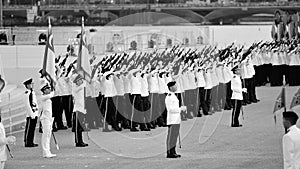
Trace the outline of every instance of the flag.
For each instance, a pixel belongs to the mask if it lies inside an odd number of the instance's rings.
[[[87,46],[86,38],[86,34],[84,28],[84,19],[82,16],[82,21],[81,34],[79,47],[78,54],[77,72],[79,74],[88,82],[90,83],[91,81],[91,72],[90,59],[90,55]]]
[[[276,116],[275,112],[281,109],[281,108],[285,108],[286,107],[285,96],[285,87],[283,87],[280,94],[279,95],[276,100],[273,113],[274,115],[274,120],[276,124]]]
[[[49,20],[48,37],[48,39],[45,48],[43,64],[43,68],[42,68],[44,73],[45,73],[47,80],[49,80],[49,81],[53,88],[54,87],[56,82],[55,73],[56,70],[55,65],[55,54],[53,42],[53,38],[52,29],[50,21],[50,17]]]
[[[291,109],[296,106],[300,105],[300,88],[295,94],[293,98],[291,103],[290,108]]]

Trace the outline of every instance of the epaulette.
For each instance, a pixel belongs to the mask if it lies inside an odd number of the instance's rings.
[[[168,96],[171,96],[171,93],[169,93]]]
[[[236,75],[234,75],[233,78],[236,78]]]
[[[29,91],[25,91],[25,94],[29,93],[27,92]]]

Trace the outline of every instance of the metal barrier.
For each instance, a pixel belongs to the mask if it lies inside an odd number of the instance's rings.
[[[25,111],[25,105],[22,99],[22,94],[21,92],[17,93],[14,89],[13,91],[5,94],[1,94],[1,101],[2,101],[0,106],[2,122],[5,128],[6,133],[9,135],[20,131],[23,130],[25,123],[26,112]]]

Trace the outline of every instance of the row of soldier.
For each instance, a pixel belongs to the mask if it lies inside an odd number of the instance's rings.
[[[123,67],[131,61],[123,61],[121,57],[133,58],[140,56],[152,57],[148,54],[134,52],[130,54],[124,53],[118,56],[114,54],[106,57],[97,63],[93,63],[94,67],[93,74],[93,83],[87,85],[86,97],[87,109],[90,115],[86,118],[90,128],[99,127],[103,125],[100,119],[105,116],[105,110],[109,109],[108,113],[107,120],[111,122],[116,130],[120,130],[119,125],[115,124],[121,121],[124,128],[131,128],[130,120],[131,122],[131,106],[127,110],[122,107],[123,104],[122,97],[126,96],[125,103],[128,99],[131,104],[133,99],[125,95],[138,93],[137,94],[142,96],[141,100],[137,95],[137,104],[141,101],[147,105],[153,105],[153,101],[157,101],[155,94],[163,94],[167,93],[166,87],[161,87],[166,85],[170,80],[174,79],[174,70],[172,75],[172,68],[168,67],[163,68],[163,62],[167,63],[168,59],[160,58],[160,61],[156,61],[158,66],[153,70],[153,66],[146,65],[144,62],[151,62],[144,58],[140,59],[144,69],[134,72],[128,70],[134,66]],[[218,58],[227,58],[220,62],[220,59],[213,62],[209,60],[200,67],[196,68],[194,63],[193,68],[187,69],[187,65],[191,64],[186,61],[185,70],[179,73],[177,69],[177,82],[181,81],[178,92],[189,97],[183,97],[182,101],[184,102],[184,98],[196,98],[197,103],[189,103],[189,99],[185,102],[196,108],[192,110],[194,116],[199,115],[199,106],[205,115],[210,109],[219,110],[221,107],[227,109],[231,109],[230,98],[230,87],[231,73],[230,69],[233,59],[238,59],[238,56],[246,52],[248,50],[238,50],[232,45],[220,51],[208,48],[201,51],[207,50],[204,58],[209,57],[208,54],[212,55],[219,54]],[[245,103],[257,102],[255,94],[255,85],[261,85],[269,81],[272,86],[282,85],[282,79],[283,75],[287,76],[286,81],[291,85],[299,85],[299,79],[295,77],[296,73],[300,66],[297,41],[292,42],[278,43],[268,42],[260,43],[254,48],[250,52],[242,64],[242,73],[243,85],[248,88],[248,93],[245,97]],[[62,72],[58,72],[58,86],[56,89],[57,96],[52,99],[54,105],[64,105],[62,106],[54,106],[54,112],[58,112],[56,118],[55,123],[58,129],[67,129],[63,126],[62,119],[63,109],[67,120],[67,126],[71,127],[72,102],[71,89],[72,84],[68,76],[70,76],[70,65],[67,70],[64,66],[65,59],[57,65],[62,68]],[[135,77],[135,74],[142,75],[144,80],[142,88],[145,90],[132,91],[130,87],[133,82],[130,82],[128,78],[131,73]],[[212,106],[209,107],[211,100],[202,96],[210,96],[214,99],[227,94],[227,101],[212,102]],[[183,52],[178,49],[177,54],[187,56],[191,54],[191,50]],[[154,61],[156,56],[161,55],[171,55],[163,52],[151,53]],[[210,87],[210,76],[207,73],[211,70],[213,87]],[[147,123],[148,127],[144,125],[141,130],[153,128],[151,124]],[[97,122],[93,121],[100,111],[102,114]],[[120,58],[118,64],[113,62],[113,58]],[[150,113],[153,115],[152,107],[163,107],[163,105],[158,106],[151,106]],[[189,112],[187,115],[183,115],[183,120],[186,117],[192,118]],[[165,123],[160,119],[158,123],[161,127]],[[213,89],[212,92],[209,90],[203,92],[202,88],[207,89]],[[109,112],[115,112],[114,119]],[[149,117],[147,121],[152,121],[153,117]],[[120,62],[126,62],[122,67]],[[107,84],[115,87],[105,87]],[[166,79],[163,84],[161,78]],[[109,67],[109,65],[117,65],[114,67]],[[176,49],[172,48],[174,54]],[[119,119],[125,116],[124,120]],[[119,70],[120,71],[109,70],[111,69]],[[112,100],[108,99],[110,97],[114,98]],[[206,104],[203,100],[208,100]],[[135,63],[136,68],[139,64]],[[119,109],[122,110],[121,116]],[[124,71],[126,68],[128,73]],[[151,81],[159,81],[154,83]],[[222,91],[217,93],[214,91]],[[112,108],[108,108],[109,104]],[[189,62],[194,62],[190,59]],[[133,83],[138,85],[140,83]],[[161,95],[160,99],[163,100]]]
[[[269,82],[271,86],[279,86],[283,85],[283,74],[286,78],[286,82],[291,86],[296,86],[300,85],[300,80],[297,76],[297,74],[300,70],[300,47],[298,41],[294,40],[294,41],[270,42],[263,43],[257,48],[253,50],[252,55],[252,60],[256,73],[256,85],[259,86],[264,85]]]
[[[299,58],[298,53],[298,45],[295,43],[281,43],[259,42],[252,45],[248,48],[236,46],[232,44],[220,50],[213,46],[205,47],[202,49],[187,49],[177,46],[168,49],[145,52],[134,51],[117,54],[112,54],[97,58],[93,57],[90,61],[92,69],[91,77],[85,79],[91,83],[81,83],[86,87],[83,95],[86,112],[84,116],[80,116],[79,122],[82,126],[82,130],[86,130],[103,127],[104,132],[111,131],[110,127],[116,131],[121,131],[122,129],[130,129],[130,131],[148,131],[159,126],[166,126],[166,112],[164,100],[168,91],[167,84],[172,81],[176,81],[178,89],[176,93],[181,105],[187,106],[187,112],[181,114],[182,120],[185,120],[206,115],[210,115],[217,111],[221,111],[222,109],[229,110],[233,107],[233,103],[231,99],[232,88],[231,81],[234,78],[232,68],[237,65],[241,68],[242,86],[248,90],[243,93],[243,105],[254,103],[260,101],[256,98],[255,85],[255,79],[269,79],[258,75],[259,71],[265,67],[270,62],[265,58],[270,58],[274,60],[275,52],[282,52],[282,46],[289,46],[284,49],[292,50],[286,53],[291,53]],[[77,74],[76,65],[76,57],[71,57],[68,52],[65,57],[58,57],[56,60],[57,75],[56,86],[52,86],[55,95],[51,98],[54,121],[52,130],[63,129],[74,126],[74,97],[74,84],[82,80]],[[63,123],[62,114],[65,114],[66,126]],[[294,63],[296,59],[289,59],[290,63]],[[34,147],[33,143],[28,143],[29,147]],[[266,57],[265,53],[274,53]],[[271,65],[275,68],[275,64]]]
[[[177,95],[180,99],[180,104],[187,105],[188,109],[187,113],[182,115],[182,120],[199,116],[211,114],[222,109],[231,109],[232,107],[230,96],[231,91],[230,87],[230,83],[232,76],[231,68],[233,63],[238,61],[242,57],[229,57],[220,62],[220,59],[226,54],[211,47],[200,50],[182,49],[178,47],[170,49],[145,53],[141,52],[123,53],[118,56],[115,54],[107,56],[96,63],[92,63],[94,69],[93,70],[91,83],[86,84],[85,96],[87,113],[85,118],[86,128],[98,128],[103,126],[103,131],[109,131],[108,124],[110,124],[114,130],[119,131],[123,128],[133,131],[138,131],[137,126],[142,130],[149,130],[159,126],[165,126],[166,120],[166,112],[164,104],[165,95],[168,91],[166,84],[174,79],[178,85]],[[61,61],[58,60],[58,71],[56,92],[57,96],[52,99],[55,117],[55,125],[60,129],[65,129],[62,122],[63,107],[66,115],[67,126],[71,127],[72,101],[71,92],[72,80],[69,80],[71,75],[70,65],[66,68],[64,63],[66,58]],[[253,77],[255,73],[252,64],[248,66],[243,67],[245,78],[244,85],[248,87],[248,94],[246,94],[244,104],[253,102],[257,102]],[[200,58],[195,57],[201,55],[201,51],[204,62],[200,63]],[[243,61],[246,62],[251,62],[251,58]],[[238,56],[245,52],[241,50]],[[56,97],[60,102],[56,103]],[[62,107],[54,105],[64,105]]]

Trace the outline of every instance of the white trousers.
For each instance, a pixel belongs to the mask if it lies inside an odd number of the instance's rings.
[[[53,120],[43,119],[41,120],[42,126],[42,130],[43,130],[41,142],[43,154],[43,157],[51,155],[50,147],[50,143],[52,128],[52,124]]]
[[[4,169],[5,163],[5,161],[1,161],[0,164],[0,169]]]

